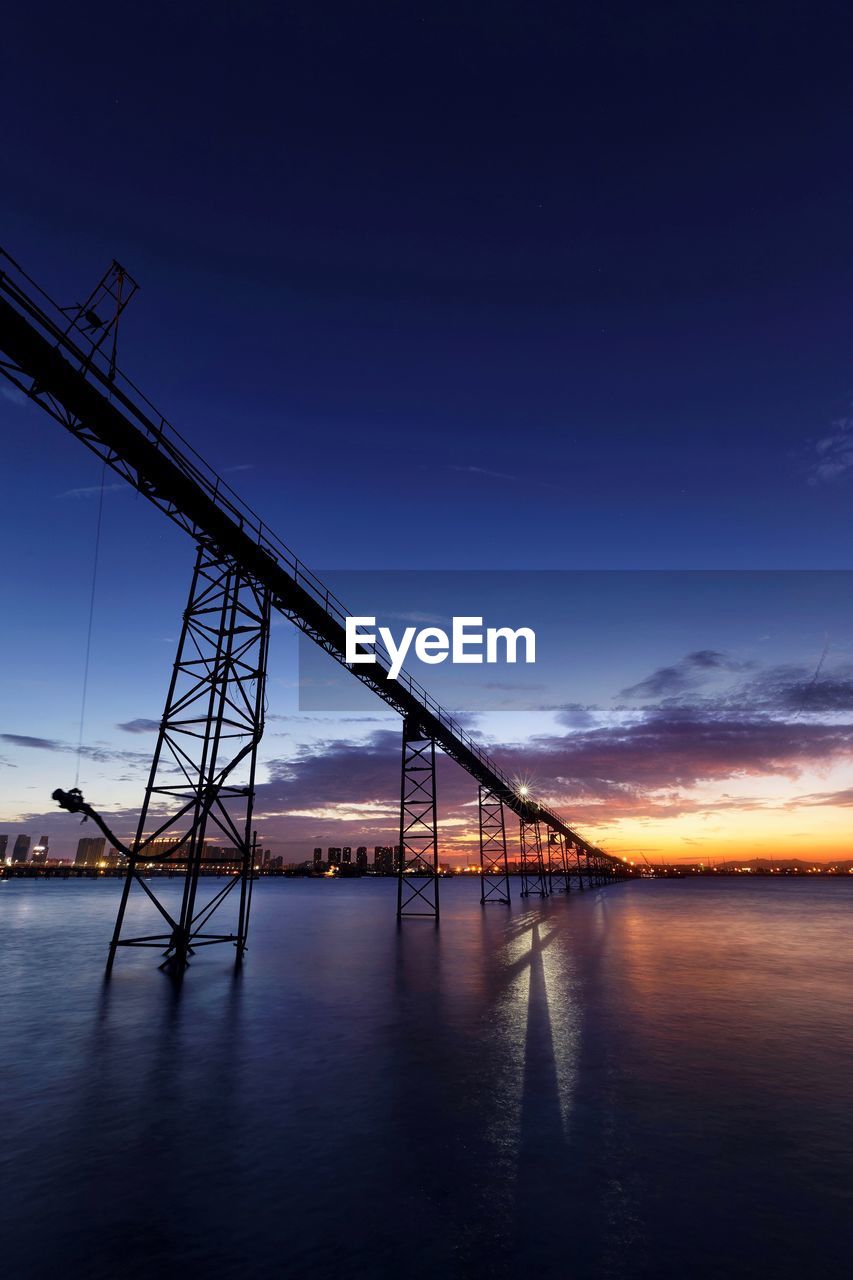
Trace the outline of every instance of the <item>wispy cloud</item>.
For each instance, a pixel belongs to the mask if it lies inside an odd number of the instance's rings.
[[[648,677],[636,684],[623,690],[620,696],[634,700],[648,700],[673,697],[694,689],[715,672],[741,670],[742,666],[721,652],[709,649],[692,652],[672,665],[659,668]]]
[[[59,751],[67,749],[65,745],[55,740],[25,735],[2,733],[0,739],[14,746],[54,751]]]
[[[848,416],[833,421],[830,432],[815,443],[815,456],[809,470],[809,483],[815,485],[840,479],[853,469],[853,417]]]
[[[17,387],[5,386],[0,386],[0,396],[7,401],[20,407],[24,406],[27,402],[27,398]]]
[[[155,720],[143,718],[138,718],[130,721],[117,724],[117,728],[127,733],[134,734],[142,734],[159,731],[159,722]]]
[[[560,724],[570,729],[584,729],[593,727],[598,721],[594,713],[595,709],[578,703],[570,703],[547,709],[557,711],[557,719]]]
[[[508,482],[517,482],[521,479],[526,486],[558,490],[559,486],[547,480],[543,479],[537,474],[520,475],[519,473],[510,473],[473,464],[447,464],[446,469],[453,472]]]
[[[512,474],[486,468],[475,465],[465,465],[449,464],[448,469],[455,472],[460,473],[479,475],[484,477],[510,481],[515,481],[518,477]]]
[[[758,671],[716,650],[695,650],[635,686],[645,698],[628,716],[605,715],[601,708],[568,704],[556,709],[561,729],[518,744],[490,747],[499,765],[510,775],[532,774],[537,780],[537,790],[580,825],[603,826],[626,818],[657,819],[778,807],[776,801],[762,795],[758,785],[750,796],[728,793],[728,780],[796,778],[853,757],[853,668],[837,667],[816,683],[808,667],[789,665]],[[374,732],[366,743],[334,739],[286,761],[273,761],[263,791],[266,810],[284,814],[297,808],[328,811],[329,803],[390,802],[396,792],[399,744],[396,731]],[[471,782],[461,771],[441,764],[440,790],[449,812],[463,813],[471,797]],[[702,684],[719,672],[732,677],[723,689]],[[802,804],[833,804],[832,798],[805,797]],[[798,718],[805,699],[809,720]]]
[[[401,611],[399,612],[390,612],[385,615],[386,619],[401,621],[408,624],[425,626],[432,625],[439,626],[445,624],[450,616],[413,611]]]
[[[791,808],[828,806],[849,807],[853,806],[853,787],[831,792],[814,793],[795,797],[785,806]]]
[[[98,485],[73,488],[63,492],[55,496],[62,498],[68,498],[83,499],[98,496],[101,492],[101,486]],[[105,493],[129,490],[128,484],[117,483],[102,486]]]
[[[149,760],[149,755],[138,752],[112,750],[108,747],[83,745],[79,748],[61,740],[9,733],[0,733],[0,740],[18,748],[64,753],[79,753],[82,757],[94,762],[102,763],[115,762],[136,763]]]

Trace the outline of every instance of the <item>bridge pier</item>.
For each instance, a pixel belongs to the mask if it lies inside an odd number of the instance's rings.
[[[548,888],[542,850],[541,830],[538,818],[531,820],[520,816],[520,854],[522,887],[521,892],[522,897],[537,895],[544,898],[548,896]]]
[[[581,848],[579,843],[575,841],[574,848],[579,889],[582,893],[584,890],[583,875],[581,859]]]
[[[118,946],[145,946],[160,949],[165,957],[162,967],[180,976],[197,947],[227,942],[236,946],[238,964],[245,953],[250,913],[254,847],[252,823],[257,750],[264,728],[264,696],[270,621],[270,595],[210,544],[200,543],[173,670],[134,843],[131,850],[107,964],[110,973]],[[122,938],[122,930],[130,893],[134,883],[143,890],[169,931]],[[173,914],[138,871],[149,861],[185,873],[179,911]],[[229,874],[225,886],[197,908],[198,879],[204,869],[223,865],[223,857],[207,858],[205,840],[209,832],[228,848],[228,866],[239,868]],[[207,924],[238,885],[236,924],[227,932],[208,931]],[[231,774],[241,764],[243,781],[237,782]]]
[[[548,831],[548,866],[547,871],[549,893],[569,893],[571,887],[565,838],[561,832]]]
[[[438,922],[440,913],[435,760],[435,742],[411,716],[403,721],[397,911],[397,921],[411,917],[431,918]]]
[[[502,800],[487,787],[479,785],[479,817],[481,904],[498,903],[510,906],[510,901],[504,808]]]
[[[53,793],[62,808],[91,817],[129,860],[108,962],[110,968],[120,945],[150,946],[164,950],[166,964],[180,973],[197,946],[233,941],[239,959],[246,948],[253,866],[251,823],[257,745],[262,733],[270,605],[404,718],[397,915],[439,916],[439,897],[435,791],[435,744],[521,815],[522,895],[548,896],[539,823],[574,842],[580,887],[626,874],[613,870],[613,860],[575,835],[558,815],[527,799],[529,787],[517,789],[466,731],[405,673],[391,677],[392,662],[354,664],[348,657],[345,610],[341,602],[187,444],[115,364],[118,320],[137,285],[115,262],[81,308],[61,308],[0,249],[0,374],[198,545],[199,558],[135,842],[125,847],[76,788]],[[223,889],[197,910],[198,875],[217,863],[204,855],[206,832],[215,829],[228,848],[228,868],[238,867]],[[158,912],[157,927],[167,931],[128,938],[122,936],[129,895],[135,885],[142,889]],[[181,907],[170,912],[139,871],[150,863],[185,873]],[[237,928],[227,933],[206,932],[207,921],[239,883]],[[111,317],[93,330],[86,315],[94,306]],[[230,777],[239,764],[249,782],[237,786]],[[145,835],[148,820],[157,828]]]

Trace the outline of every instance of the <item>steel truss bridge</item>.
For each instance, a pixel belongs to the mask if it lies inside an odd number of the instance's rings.
[[[0,250],[0,373],[194,540],[197,554],[178,646],[135,839],[125,846],[78,791],[53,793],[63,807],[92,818],[127,858],[127,869],[108,961],[111,969],[118,946],[150,946],[165,953],[164,967],[180,975],[196,948],[222,942],[234,943],[239,963],[247,946],[256,836],[252,828],[257,752],[264,728],[264,698],[271,613],[281,613],[403,718],[396,917],[439,919],[438,823],[435,762],[437,748],[464,768],[479,787],[481,903],[510,904],[506,810],[519,818],[521,896],[569,892],[574,875],[579,887],[610,882],[628,874],[623,863],[587,841],[558,814],[524,793],[454,719],[407,673],[390,678],[391,658],[379,643],[374,664],[347,665],[344,658],[347,609],[180,435],[116,365],[119,322],[138,285],[115,261],[83,304],[60,308],[7,253]],[[205,842],[212,832],[236,851],[237,870],[208,902],[197,905],[198,875],[210,865]],[[180,912],[169,911],[140,873],[152,861],[179,868],[184,875]],[[135,884],[149,897],[162,922],[158,932],[131,938],[122,933],[129,893]],[[237,888],[237,922],[225,933],[212,920]]]

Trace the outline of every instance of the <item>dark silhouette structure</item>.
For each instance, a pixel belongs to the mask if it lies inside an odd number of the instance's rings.
[[[122,944],[166,949],[166,964],[180,973],[196,947],[226,941],[244,952],[249,918],[253,858],[251,830],[256,755],[263,728],[263,700],[271,610],[281,613],[345,667],[345,608],[116,367],[118,324],[138,285],[115,261],[83,304],[60,308],[9,255],[0,250],[0,372],[195,540],[198,553],[174,668],[135,841],[125,847],[78,792],[55,792],[60,805],[91,817],[129,862],[108,964]],[[504,809],[509,808],[520,821],[522,895],[547,896],[554,885],[569,888],[568,849],[574,847],[578,877],[596,885],[627,875],[624,864],[589,844],[558,815],[515,786],[481,747],[406,673],[390,678],[391,658],[380,643],[376,663],[346,667],[403,718],[397,915],[439,919],[439,886],[435,765],[437,747],[460,764],[479,785],[482,903],[509,902]],[[237,852],[240,870],[213,900],[197,910],[196,892],[207,832],[215,829]],[[167,862],[185,873],[181,910],[175,919],[138,872],[147,861]],[[164,932],[128,938],[121,935],[129,893],[135,883],[149,896],[164,922]],[[227,932],[210,931],[209,920],[239,884],[237,927]],[[555,870],[549,840],[547,869],[543,855],[542,830],[557,836],[561,853]],[[155,853],[147,846],[178,830],[173,843]]]

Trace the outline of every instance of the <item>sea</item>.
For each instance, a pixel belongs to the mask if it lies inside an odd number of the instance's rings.
[[[481,907],[477,882],[460,877],[442,883],[442,921],[396,921],[393,881],[266,879],[256,884],[248,954],[238,971],[230,943],[200,950],[178,986],[159,970],[156,950],[122,949],[109,982],[103,967],[121,886],[119,880],[11,880],[0,884],[0,1264],[9,1280],[138,1277],[476,1277],[829,1280],[853,1275],[853,875],[848,879],[780,877],[635,881],[533,900]],[[176,903],[181,883],[164,881],[157,888]]]

